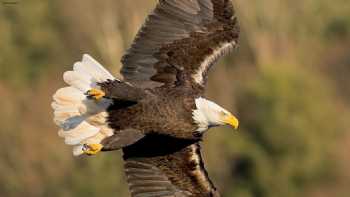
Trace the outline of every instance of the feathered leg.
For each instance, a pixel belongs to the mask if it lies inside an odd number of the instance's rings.
[[[113,99],[136,102],[140,100],[146,96],[146,94],[143,89],[137,88],[126,82],[121,81],[117,80],[106,80],[108,81],[101,82],[97,84],[100,88],[93,88],[87,91],[86,94],[88,98],[93,99],[97,101],[101,100],[102,98]]]

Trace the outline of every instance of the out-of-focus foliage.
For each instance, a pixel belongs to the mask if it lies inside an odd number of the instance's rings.
[[[315,77],[310,77],[308,72],[286,68],[280,69],[274,65],[263,69],[256,81],[242,87],[243,89],[238,97],[237,107],[241,118],[241,124],[242,138],[236,143],[232,141],[228,142],[228,150],[232,150],[233,163],[231,167],[232,179],[236,180],[236,187],[231,192],[237,196],[242,196],[247,190],[252,191],[251,196],[303,196],[304,189],[316,182],[328,177],[331,172],[330,168],[334,167],[333,163],[329,161],[329,149],[334,142],[329,140],[337,137],[341,129],[337,114],[332,104],[328,102],[332,97],[328,87],[323,87],[323,92],[317,89],[325,85]]]
[[[235,4],[242,30],[239,50],[227,57],[216,66],[210,75],[208,97],[234,112],[242,122],[238,133],[224,128],[211,129],[204,141],[204,155],[209,173],[224,196],[254,197],[305,196],[317,197],[328,196],[348,196],[350,176],[348,150],[350,146],[350,136],[345,123],[349,120],[350,92],[350,2],[346,0],[299,0],[295,1],[281,0],[250,1],[236,0]],[[80,59],[83,53],[89,53],[117,75],[120,66],[119,59],[132,40],[147,14],[155,4],[156,0],[107,0],[103,1],[83,0],[70,1],[64,0],[41,1],[37,0],[25,1],[20,0],[13,4],[0,2],[0,96],[1,100],[0,129],[0,196],[12,197],[17,196],[35,197],[40,196],[122,196],[128,196],[120,153],[116,152],[102,154],[92,158],[73,158],[71,151],[56,134],[57,128],[53,125],[50,106],[51,96],[56,89],[63,86],[62,72],[71,68],[72,63]]]

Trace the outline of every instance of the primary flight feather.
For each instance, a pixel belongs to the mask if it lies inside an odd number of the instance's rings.
[[[220,196],[207,174],[200,153],[200,141],[205,131],[214,126],[229,125],[236,129],[239,121],[229,112],[215,103],[204,98],[204,93],[208,72],[218,59],[237,46],[239,29],[234,10],[230,0],[160,0],[138,33],[132,45],[122,59],[123,66],[121,70],[122,80],[116,79],[94,59],[88,55],[84,55],[82,61],[75,63],[72,71],[64,72],[64,80],[69,86],[57,91],[53,97],[54,121],[61,128],[58,135],[65,139],[65,143],[73,146],[73,154],[77,156],[85,154],[92,155],[102,151],[123,150],[125,163],[125,170],[130,191],[133,197],[171,196],[176,197],[195,196],[193,197]]]

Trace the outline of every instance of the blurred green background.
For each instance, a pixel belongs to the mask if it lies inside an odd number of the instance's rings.
[[[349,196],[350,190],[350,135],[348,125],[350,113],[350,0],[250,0],[234,0],[242,30],[239,49],[219,62],[210,74],[207,96],[236,114],[242,123],[238,133],[226,128],[212,129],[205,136],[203,155],[211,178],[225,197],[292,197],[297,196],[320,197],[330,196],[335,197]],[[87,158],[74,158],[69,147],[57,135],[58,128],[52,123],[51,97],[55,90],[63,86],[62,73],[71,68],[74,62],[80,60],[83,53],[89,53],[118,76],[120,57],[129,45],[145,17],[156,4],[156,0],[52,0],[48,1],[34,0],[16,0],[10,1],[0,0],[0,111],[0,197],[24,196],[29,197],[112,196],[129,197],[120,152],[106,153]]]

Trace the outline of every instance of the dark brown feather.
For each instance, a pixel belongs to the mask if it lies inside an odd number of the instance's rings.
[[[123,149],[125,162],[125,170],[131,193],[133,197],[160,196],[173,196],[178,197],[182,196],[203,197],[214,197],[219,196],[218,192],[209,179],[200,154],[200,146],[198,140],[188,140],[180,139],[159,135],[149,135],[136,143]]]
[[[103,151],[110,151],[117,150],[135,143],[139,140],[144,137],[144,135],[141,131],[134,129],[124,129],[126,130],[121,130],[115,131],[114,135],[104,139],[101,143],[103,146],[102,152]]]
[[[217,59],[228,52],[232,48],[236,46],[239,34],[239,30],[232,4],[230,0],[160,0],[155,10],[150,15],[137,35],[135,40],[131,47],[122,59],[123,67],[121,72],[126,80],[139,87],[144,88],[151,88],[160,86],[166,84],[192,83],[196,82],[204,86],[206,79],[207,72]],[[197,80],[193,80],[195,74],[199,72],[201,66],[202,68],[200,74],[204,75]]]
[[[98,84],[103,92],[105,93],[105,97],[111,99],[121,100],[128,101],[136,102],[142,99],[146,96],[146,92],[143,90],[139,88],[133,86],[125,82],[117,80],[108,80],[106,81]]]
[[[139,130],[145,134],[154,133],[158,133],[175,137],[189,139],[201,137],[195,134],[198,127],[193,121],[192,114],[193,109],[195,109],[195,99],[202,95],[202,91],[198,88],[195,92],[193,88],[179,86],[172,88],[166,88],[166,87],[149,90],[145,97],[137,102],[136,104],[120,108],[119,102],[115,101],[112,106],[108,110],[109,116],[108,118],[109,126],[116,131],[123,130],[131,128]],[[111,90],[115,92],[119,90]],[[115,104],[118,107],[114,107]]]

